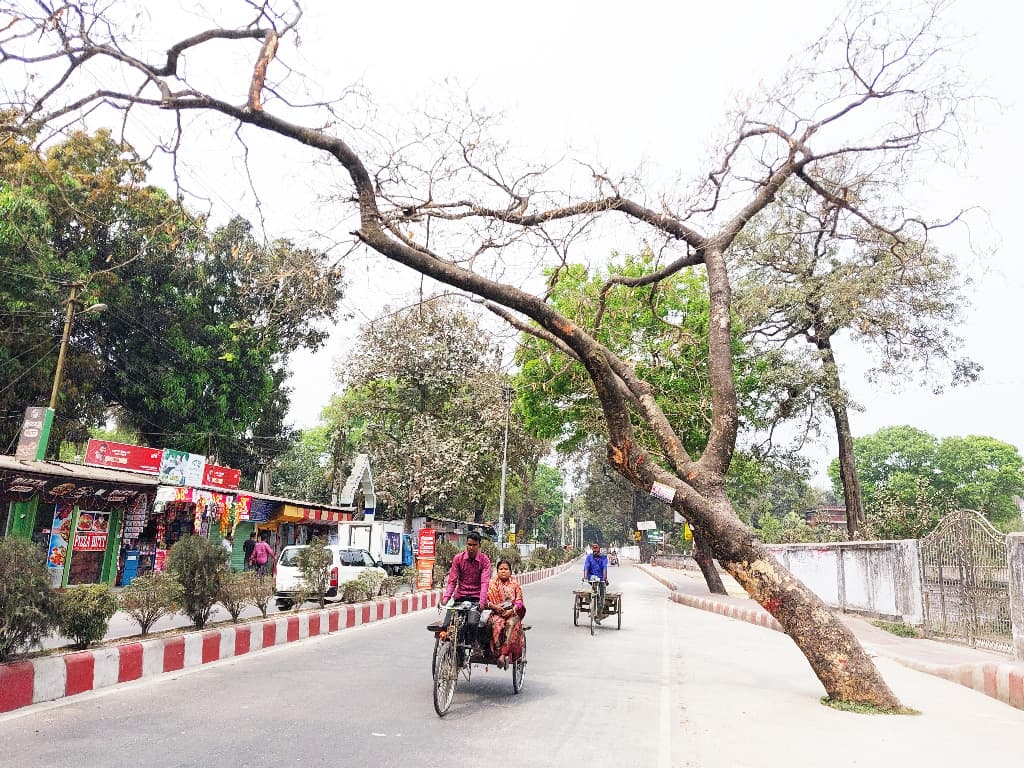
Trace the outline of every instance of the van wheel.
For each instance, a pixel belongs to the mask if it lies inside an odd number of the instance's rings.
[[[289,599],[279,598],[275,601],[279,610],[284,611],[291,609],[293,605],[293,601]]]

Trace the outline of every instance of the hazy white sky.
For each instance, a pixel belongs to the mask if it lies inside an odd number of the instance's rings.
[[[716,3],[635,1],[628,3],[563,2],[475,3],[344,3],[310,0],[301,29],[300,62],[327,94],[359,80],[384,114],[397,121],[424,105],[440,108],[445,79],[466,87],[477,104],[506,114],[504,128],[518,156],[552,158],[573,150],[600,159],[613,170],[628,171],[641,165],[656,183],[692,175],[736,97],[778,77],[788,57],[812,41],[844,5],[836,0],[757,2],[722,0]],[[1024,448],[1024,411],[1018,403],[1024,384],[1019,323],[1024,271],[1017,249],[1019,185],[1024,173],[1018,142],[1023,90],[1017,68],[1003,65],[1018,51],[1019,39],[996,0],[956,4],[949,10],[950,28],[975,36],[963,46],[965,66],[987,94],[999,100],[972,109],[970,161],[964,172],[937,172],[917,194],[926,212],[938,216],[976,205],[969,232],[960,228],[941,244],[961,255],[974,304],[961,331],[967,340],[966,352],[985,367],[980,383],[939,396],[910,386],[898,392],[871,387],[863,378],[868,362],[854,350],[842,348],[845,382],[864,410],[850,416],[855,436],[889,425],[908,423],[937,435],[987,434]],[[419,284],[419,278],[374,256],[361,256],[350,263],[345,308],[353,317],[339,325],[326,348],[315,355],[296,354],[292,416],[298,427],[314,424],[333,390],[332,361],[344,358],[358,324],[386,306],[402,306]],[[277,140],[253,145],[268,234],[344,232],[352,223],[337,219],[336,207],[316,203],[337,177],[326,166]],[[223,159],[232,152],[229,133],[212,127],[197,147],[195,134],[185,175],[221,216],[232,210],[251,216],[253,205],[238,161],[230,169]],[[623,250],[636,250],[636,235],[627,230],[609,240]],[[203,20],[178,12],[175,21],[191,32],[205,27]],[[829,441],[816,455],[820,467],[835,452]],[[895,14],[903,4],[887,3]],[[295,51],[282,51],[294,63]]]

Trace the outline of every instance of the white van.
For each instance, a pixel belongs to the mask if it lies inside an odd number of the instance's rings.
[[[369,569],[378,570],[384,577],[386,573],[365,549],[335,545],[325,547],[332,553],[332,562],[330,572],[329,589],[325,596],[326,600],[335,601],[340,599],[339,585],[358,578],[360,574]],[[296,594],[302,591],[303,579],[298,563],[299,554],[307,545],[286,546],[282,551],[275,568],[275,595],[278,608],[284,610],[291,608]]]

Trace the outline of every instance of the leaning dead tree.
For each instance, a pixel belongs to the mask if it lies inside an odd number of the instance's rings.
[[[359,125],[368,117],[346,102],[313,105],[312,117],[305,117],[289,87],[298,80],[287,59],[302,17],[297,4],[240,3],[252,16],[237,24],[206,29],[169,44],[157,61],[138,51],[112,15],[117,6],[26,2],[2,3],[9,20],[0,19],[0,83],[24,82],[24,89],[8,93],[8,107],[18,111],[6,129],[43,136],[97,110],[119,110],[129,133],[137,110],[171,112],[185,129],[190,113],[215,113],[238,132],[254,128],[328,155],[344,170],[351,194],[335,200],[341,218],[352,205],[359,215],[354,237],[375,252],[478,299],[520,329],[533,333],[582,363],[604,410],[610,463],[637,488],[663,499],[685,516],[725,569],[785,627],[832,698],[896,709],[900,704],[851,633],[809,589],[784,569],[734,513],[724,487],[739,424],[730,335],[731,288],[727,257],[736,240],[787,184],[800,184],[835,213],[835,228],[868,230],[895,248],[906,239],[926,242],[930,224],[907,210],[888,192],[912,172],[916,158],[947,148],[955,137],[957,93],[944,62],[936,7],[926,5],[916,17],[864,10],[862,3],[832,25],[766,98],[731,115],[727,136],[702,179],[685,193],[653,203],[641,183],[590,167],[591,195],[556,191],[581,188],[559,181],[563,168],[516,166],[487,135],[486,118],[471,114],[465,123],[446,115],[406,142],[382,142],[383,125]],[[623,218],[660,240],[662,260],[648,275],[615,278],[607,290],[656,289],[660,279],[699,264],[706,270],[710,302],[708,338],[712,420],[707,444],[697,458],[688,453],[657,402],[657,393],[628,363],[600,343],[595,328],[584,328],[554,310],[544,292],[522,289],[520,280],[496,277],[518,254],[549,249],[562,264],[588,223],[611,216]],[[233,70],[221,66],[214,85],[204,86],[205,66],[184,67],[210,47],[240,50],[248,66],[228,94],[217,90]],[[656,436],[657,452],[644,448],[634,434],[634,417]],[[186,132],[174,137],[173,147],[187,146]]]

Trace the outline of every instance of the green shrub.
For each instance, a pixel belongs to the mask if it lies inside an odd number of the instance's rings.
[[[222,583],[218,597],[218,601],[229,613],[233,622],[238,623],[241,614],[245,607],[250,601],[250,586],[246,577],[250,574],[236,573],[227,573]]]
[[[63,635],[73,640],[76,648],[83,649],[103,639],[111,617],[119,609],[117,597],[107,584],[92,584],[66,588],[60,595],[57,626]]]
[[[308,546],[301,550],[297,558],[297,563],[305,583],[303,592],[307,599],[319,602],[321,609],[324,605],[324,597],[329,588],[330,573],[333,560],[332,552],[326,548],[327,540],[322,537],[314,537],[310,541]]]
[[[438,544],[436,548],[433,582],[435,586],[444,586],[443,582],[449,571],[453,560],[455,556],[459,551],[458,547],[452,542],[444,541]]]
[[[345,603],[355,603],[364,601],[368,599],[367,584],[358,578],[344,583],[340,587],[342,598]]]
[[[183,612],[190,618],[197,629],[202,629],[208,621],[213,608],[219,599],[222,584],[227,574],[224,566],[225,552],[222,547],[200,536],[185,536],[172,547],[168,556],[168,571],[174,575],[183,588],[182,605]]]
[[[375,569],[367,569],[362,572],[357,580],[363,582],[366,587],[367,599],[377,597],[385,577],[381,572]]]
[[[383,579],[380,588],[380,594],[386,596],[390,597],[395,595],[400,587],[408,581],[404,575],[398,576],[389,576]]]
[[[532,570],[538,570],[547,567],[551,551],[544,547],[538,547],[530,553],[529,562]]]
[[[496,562],[499,556],[499,550],[496,544],[489,539],[483,538],[481,541],[481,551],[486,555],[493,566]]]
[[[46,554],[43,549],[29,541],[13,537],[0,539],[0,663],[16,653],[37,643],[50,632],[56,619],[57,601],[46,565]]]
[[[173,614],[180,608],[183,592],[181,585],[171,574],[158,572],[139,577],[123,588],[118,598],[121,609],[127,613],[139,624],[141,635],[146,636],[155,622],[165,615]]]
[[[269,578],[260,578],[256,572],[249,571],[242,574],[245,579],[246,589],[246,599],[247,603],[259,609],[263,618],[267,618],[268,604],[275,594],[275,587],[274,580]]]
[[[514,546],[509,546],[500,550],[496,559],[492,561],[496,567],[498,560],[504,559],[509,561],[512,569],[512,573],[520,573],[523,569],[523,562],[521,554],[518,548]]]

